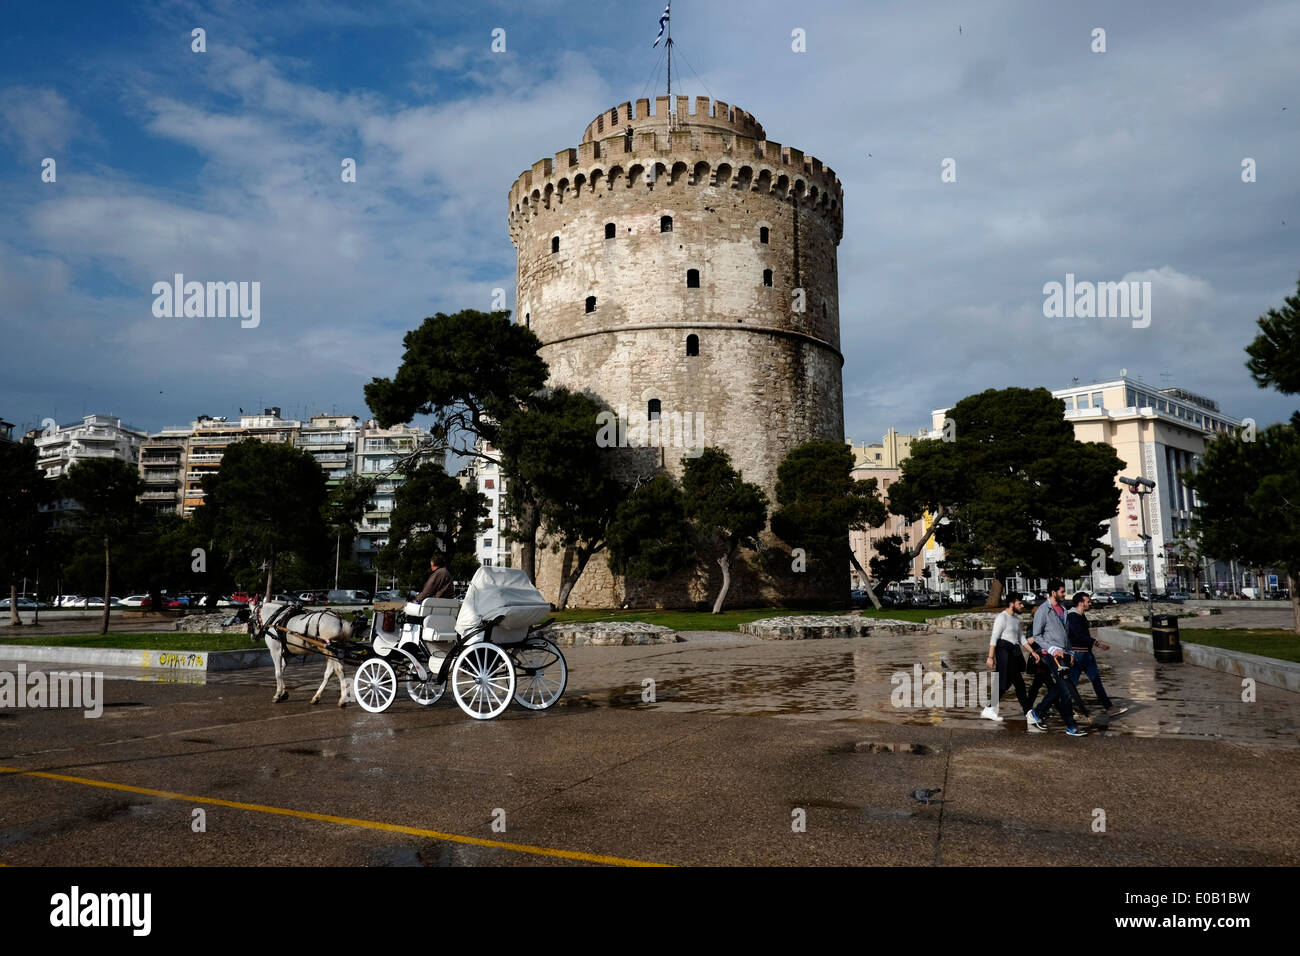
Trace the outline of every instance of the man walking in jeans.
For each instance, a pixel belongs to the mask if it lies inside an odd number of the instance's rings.
[[[1054,672],[1054,683],[1041,704],[1025,714],[1029,726],[1046,729],[1038,715],[1039,710],[1045,713],[1055,704],[1067,727],[1067,735],[1074,737],[1086,736],[1086,732],[1076,726],[1071,708],[1069,686],[1069,667],[1071,663],[1071,644],[1066,625],[1065,588],[1063,581],[1055,578],[1048,583],[1049,600],[1036,610],[1033,621],[1032,638],[1041,650],[1050,671]]]
[[[1106,716],[1115,716],[1124,712],[1124,708],[1116,708],[1108,696],[1102,683],[1093,649],[1097,647],[1103,650],[1109,650],[1109,645],[1092,637],[1086,613],[1091,608],[1091,597],[1085,592],[1078,592],[1071,599],[1072,606],[1067,613],[1067,629],[1072,644],[1073,658],[1070,674],[1070,680],[1076,684],[1080,673],[1086,673]]]

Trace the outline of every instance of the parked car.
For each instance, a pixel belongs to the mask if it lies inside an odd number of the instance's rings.
[[[45,602],[38,602],[30,598],[20,596],[17,599],[17,606],[19,610],[34,610],[40,608],[44,608],[48,606]],[[10,610],[11,603],[9,598],[5,598],[0,603],[0,609]]]
[[[413,591],[395,590],[382,590],[375,593],[373,599],[373,603],[396,602],[401,601],[403,602],[412,600],[418,592]]]
[[[1129,592],[1123,591],[1114,591],[1109,594],[1111,604],[1132,603],[1137,599]]]
[[[1182,591],[1172,591],[1167,594],[1163,600],[1173,603],[1182,603],[1191,599],[1191,595]]]
[[[121,605],[125,607],[130,607],[146,609],[151,608],[152,600],[148,594],[135,594],[121,599]]]
[[[1094,606],[1105,606],[1114,603],[1108,593],[1098,592],[1093,592],[1090,596]]]
[[[62,595],[57,598],[55,606],[63,608],[85,607],[85,598],[81,596],[73,594]]]
[[[325,603],[332,604],[361,604],[372,602],[369,591],[350,589],[335,589],[328,592],[325,599]]]
[[[298,600],[304,604],[311,604],[324,603],[327,592],[321,591],[303,591],[298,596]]]
[[[237,590],[230,595],[230,600],[238,604],[246,604],[251,600],[251,596],[246,590]]]
[[[84,598],[84,604],[79,606],[89,609],[101,609],[105,607],[103,598],[99,597]],[[118,607],[122,606],[119,599],[110,597],[110,607]]]

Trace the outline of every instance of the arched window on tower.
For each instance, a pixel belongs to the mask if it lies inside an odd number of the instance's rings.
[[[615,238],[616,230],[615,223],[611,222],[605,224],[605,238],[610,239]]]
[[[596,308],[596,297],[594,296],[588,296],[585,301],[585,309],[586,313],[593,313]]]
[[[661,401],[657,398],[649,400],[648,404],[647,413],[648,420],[653,421],[660,420],[661,416]]]
[[[689,357],[699,355],[699,337],[695,334],[689,334],[686,340],[686,355]]]
[[[660,218],[660,225],[661,233],[665,233],[673,231],[673,220],[671,216],[665,215]]]
[[[765,226],[760,227],[760,243],[765,244],[769,244],[769,227]]]
[[[771,269],[765,269],[763,272],[763,285],[769,287],[773,286],[773,274]]]
[[[559,249],[559,245],[560,241],[558,236],[554,236],[556,237],[552,237],[551,244],[551,250],[552,254],[558,253]]]
[[[687,288],[700,288],[700,274],[698,269],[687,269],[686,284]]]
[[[526,328],[530,328],[530,313],[526,312],[525,317],[525,324]]]

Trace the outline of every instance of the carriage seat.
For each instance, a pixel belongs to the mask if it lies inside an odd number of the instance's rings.
[[[409,623],[417,623],[421,630],[423,639],[427,641],[454,641],[456,637],[455,623],[461,606],[461,601],[454,599],[429,598],[418,604],[408,603],[404,609]]]

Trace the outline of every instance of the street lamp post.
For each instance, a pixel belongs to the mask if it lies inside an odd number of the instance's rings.
[[[1144,542],[1145,572],[1147,589],[1148,619],[1150,626],[1155,627],[1152,621],[1153,611],[1153,585],[1152,574],[1154,558],[1151,549],[1151,537],[1147,530],[1146,509],[1142,496],[1149,494],[1156,486],[1155,482],[1145,477],[1131,478],[1119,477],[1119,481],[1129,487],[1132,493],[1138,496],[1142,527],[1142,538]]]

